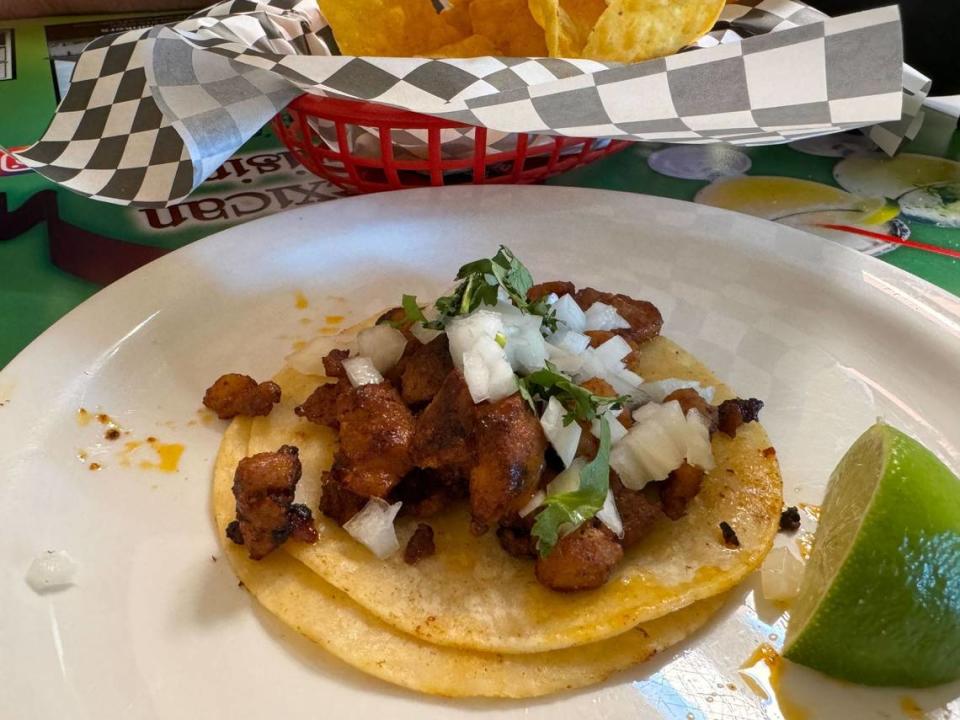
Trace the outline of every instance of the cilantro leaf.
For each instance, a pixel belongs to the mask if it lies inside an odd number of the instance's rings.
[[[548,497],[545,502],[545,508],[538,513],[531,532],[537,540],[537,550],[541,557],[547,557],[553,550],[560,537],[560,528],[565,525],[578,526],[594,517],[603,507],[609,488],[609,457],[611,445],[610,427],[605,417],[600,419],[600,443],[596,457],[583,468],[580,474],[580,482],[577,490]]]
[[[568,411],[563,424],[568,425],[575,420],[592,421],[608,410],[621,407],[630,399],[625,396],[603,396],[595,395],[585,388],[574,383],[569,377],[557,370],[555,366],[548,361],[545,367],[520,379],[521,393],[526,392],[525,398],[529,396],[531,403],[533,397],[538,395],[545,400],[555,396]]]
[[[416,296],[412,295],[404,294],[402,298],[402,307],[406,314],[406,320],[414,322],[426,322],[426,319],[417,301]]]

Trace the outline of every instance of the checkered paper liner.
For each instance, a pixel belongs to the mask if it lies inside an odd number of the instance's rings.
[[[69,90],[41,141],[17,154],[23,162],[55,182],[99,200],[142,207],[163,206],[183,199],[276,113],[302,92],[371,101],[488,128],[504,139],[513,132],[682,143],[774,144],[851,128],[867,128],[871,138],[889,152],[918,129],[929,80],[902,64],[901,20],[894,6],[831,19],[795,0],[740,0],[727,6],[715,28],[687,52],[633,65],[577,59],[480,57],[467,59],[367,58],[339,56],[331,30],[314,0],[228,0],[179,23],[102,37],[88,45],[78,61]],[[407,140],[413,148],[420,140],[413,132]]]

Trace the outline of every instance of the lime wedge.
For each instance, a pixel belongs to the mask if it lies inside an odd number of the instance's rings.
[[[787,632],[783,656],[833,676],[867,685],[925,687],[960,678],[960,480],[924,446],[887,424],[876,423],[853,444],[832,474],[813,548]]]

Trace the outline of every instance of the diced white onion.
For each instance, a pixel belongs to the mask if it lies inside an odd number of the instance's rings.
[[[419,341],[425,345],[437,337],[442,331],[424,328],[421,322],[414,322],[411,326],[410,331],[413,336]],[[427,321],[436,321],[440,316],[439,312],[435,307],[433,303],[429,303],[423,310],[423,315]]]
[[[388,325],[384,324],[375,326],[362,330],[357,337],[359,355],[369,357],[378,371],[384,373],[394,366],[403,354],[407,341],[402,332]]]
[[[517,310],[517,314],[502,314],[503,331],[506,341],[504,348],[508,360],[515,371],[525,375],[544,367],[547,357],[547,350],[545,341],[541,333],[542,317],[537,315],[523,314]]]
[[[355,387],[371,384],[378,384],[384,382],[384,379],[370,358],[361,356],[349,358],[343,361],[343,367],[351,384]]]
[[[474,403],[486,401],[495,402],[516,392],[517,388],[517,381],[503,348],[492,338],[481,337],[477,339],[472,347],[461,355],[464,377]]]
[[[610,430],[611,441],[611,445],[615,444],[628,434],[628,429],[621,423],[614,412],[608,410],[602,415],[607,419]],[[600,438],[601,423],[599,418],[595,418],[591,423],[591,432],[595,437]]]
[[[546,496],[549,497],[560,494],[564,494],[578,490],[580,486],[580,476],[582,471],[586,464],[585,458],[579,457],[572,461],[570,466],[556,476],[546,487]]]
[[[575,457],[582,429],[578,423],[574,422],[564,426],[563,421],[566,411],[556,397],[551,397],[540,420],[545,435],[563,462],[565,467],[570,467]]]
[[[543,504],[546,496],[543,490],[541,490],[536,492],[524,507],[519,510],[518,514],[522,519],[533,512]]]
[[[617,537],[622,538],[624,534],[623,524],[612,491],[608,490],[603,506],[596,514],[596,518],[608,527]]]
[[[553,309],[558,320],[565,328],[578,333],[582,333],[586,328],[586,315],[571,295],[565,293],[552,305]]]
[[[585,330],[608,331],[618,329],[624,329],[630,327],[629,323],[620,315],[614,307],[601,302],[595,302],[585,311]]]
[[[776,547],[768,554],[761,568],[761,584],[763,596],[768,600],[777,600],[781,601],[793,599],[799,594],[804,568],[804,563],[786,547]]]
[[[590,345],[590,337],[574,331],[566,329],[561,329],[554,333],[549,338],[549,342],[556,347],[569,353],[576,354],[583,353]]]
[[[596,348],[587,348],[581,355],[582,360],[580,369],[577,374],[577,380],[582,383],[591,378],[597,377],[606,381],[614,390],[617,394],[633,396],[643,380],[640,376],[627,369],[623,359],[632,352],[632,348],[622,337],[614,336]]]
[[[551,292],[546,296],[543,299],[546,304],[551,306],[555,304],[560,297],[555,293]]]
[[[614,336],[596,348],[594,352],[602,365],[606,368],[620,370],[623,366],[622,359],[632,352],[632,349],[625,339],[619,336]]]
[[[698,466],[707,471],[712,470],[715,466],[710,439],[708,421],[695,409],[691,409],[686,413],[687,428],[686,459],[689,464]]]
[[[551,363],[560,371],[571,376],[575,375],[580,371],[583,360],[581,355],[576,355],[546,342],[547,356]]]
[[[35,558],[30,565],[25,578],[27,583],[37,593],[62,589],[73,585],[79,565],[66,551],[58,550],[56,551],[48,551]]]
[[[301,373],[311,375],[326,375],[322,361],[333,349],[344,349],[349,350],[351,354],[356,354],[356,336],[351,333],[344,332],[336,335],[324,336],[318,336],[311,341],[303,348],[287,356],[286,363]]]
[[[667,379],[643,383],[638,390],[648,399],[661,404],[665,398],[676,390],[690,388],[698,392],[708,403],[712,403],[715,390],[712,386],[701,386],[699,382],[687,379],[669,378]]]
[[[373,552],[378,558],[383,559],[387,558],[399,549],[399,542],[396,535],[394,524],[394,520],[402,505],[401,501],[390,505],[381,498],[370,498],[364,507],[346,523],[342,526],[349,534]]]
[[[484,338],[492,340],[499,334],[503,334],[503,321],[501,315],[487,310],[477,310],[469,315],[453,318],[447,323],[446,328],[452,361],[458,369],[463,370],[463,359],[464,353],[472,349],[479,340]]]
[[[671,401],[664,404],[649,403],[638,408],[633,414],[635,423],[624,438],[612,448],[610,464],[616,470],[627,487],[638,491],[649,482],[665,480],[668,475],[685,461],[708,470],[713,469],[714,461],[705,420],[694,410],[685,417],[678,401]]]

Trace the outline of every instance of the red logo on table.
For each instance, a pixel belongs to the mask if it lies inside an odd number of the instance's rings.
[[[7,152],[0,148],[0,176],[16,174],[28,171],[30,168],[18,160],[10,153],[24,149],[28,146],[11,147]]]

